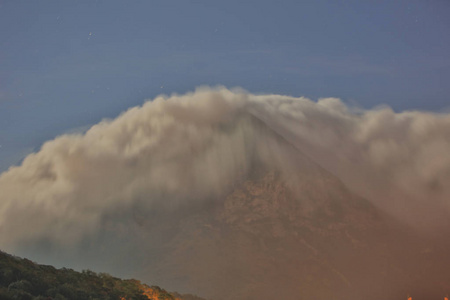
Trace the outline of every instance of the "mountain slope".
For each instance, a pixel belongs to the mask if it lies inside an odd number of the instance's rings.
[[[171,238],[162,245],[162,254],[158,262],[147,266],[149,273],[156,271],[161,282],[180,290],[199,292],[214,299],[372,299],[403,298],[408,292],[443,295],[449,288],[450,277],[440,271],[440,266],[450,262],[445,255],[439,254],[434,259],[426,249],[439,253],[434,242],[421,237],[392,219],[365,200],[349,191],[337,178],[309,159],[263,125],[258,124],[264,138],[261,144],[264,153],[256,158],[248,175],[238,180],[231,191],[207,210],[194,211],[180,218],[176,227],[169,230]],[[281,161],[274,162],[267,158],[278,157]]]

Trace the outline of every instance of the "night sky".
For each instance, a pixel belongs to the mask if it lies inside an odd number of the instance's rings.
[[[43,142],[66,132],[81,132],[104,118],[113,118],[129,107],[139,105],[159,94],[183,93],[201,85],[241,87],[253,93],[272,93],[309,97],[315,100],[322,97],[337,97],[350,104],[366,108],[387,104],[397,111],[409,110],[448,111],[450,104],[450,1],[170,1],[0,1],[0,172],[20,162],[26,154],[38,150]]]

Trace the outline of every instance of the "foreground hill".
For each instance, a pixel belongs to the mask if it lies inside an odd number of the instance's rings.
[[[74,300],[97,299],[126,300],[130,299],[143,300],[201,300],[201,298],[190,295],[182,295],[175,293],[170,293],[157,286],[149,286],[133,279],[127,280],[116,278],[104,273],[97,273],[90,271],[77,272],[71,269],[57,269],[51,266],[37,264],[27,259],[23,259],[0,251],[0,299],[5,300],[13,299],[28,300],[59,299],[57,300],[69,299]]]

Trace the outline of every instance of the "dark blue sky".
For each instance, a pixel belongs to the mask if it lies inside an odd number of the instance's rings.
[[[0,1],[0,171],[17,162],[44,141],[62,133],[96,123],[103,118],[112,118],[128,107],[138,105],[160,93],[185,92],[201,85],[239,86],[256,93],[278,93],[315,98],[332,96],[368,108],[381,104],[388,104],[398,111],[413,109],[440,111],[450,107],[450,1],[241,1],[157,1]]]

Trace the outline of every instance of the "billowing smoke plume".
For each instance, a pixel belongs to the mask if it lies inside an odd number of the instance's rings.
[[[247,173],[255,156],[261,156],[266,146],[263,142],[264,138],[250,120],[257,118],[319,164],[339,177],[348,186],[378,205],[408,221],[417,218],[415,214],[442,211],[447,213],[450,206],[450,114],[411,112],[394,113],[389,107],[367,110],[350,108],[335,98],[321,99],[315,102],[308,99],[277,95],[255,95],[239,90],[202,88],[185,95],[160,96],[140,107],[134,107],[113,120],[104,121],[92,127],[83,135],[64,135],[44,144],[39,152],[29,155],[20,166],[11,168],[0,176],[0,247],[10,251],[20,243],[44,239],[64,245],[76,243],[99,230],[103,221],[118,212],[131,211],[144,206],[149,212],[153,209],[170,209],[213,201],[230,187],[236,179]],[[276,163],[276,152],[266,160]]]

